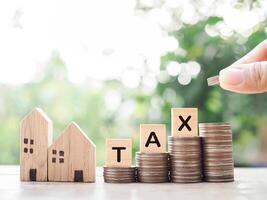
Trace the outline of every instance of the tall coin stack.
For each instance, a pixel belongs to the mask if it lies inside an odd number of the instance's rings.
[[[232,144],[232,134],[231,125],[228,123],[199,123],[199,133],[203,138],[203,142],[202,146],[203,150],[203,160],[204,158],[203,166],[204,176],[206,181],[211,182],[227,182],[234,181],[234,167],[232,151],[233,151]]]
[[[168,182],[169,180],[169,176],[168,157],[168,153],[143,153],[137,152],[136,155],[136,163],[138,171],[138,181],[144,183],[157,183]]]
[[[104,174],[103,172],[104,178],[104,182],[109,183],[129,183],[136,182],[136,168],[134,167],[104,167]]]
[[[199,137],[175,137],[169,136],[168,139],[170,159],[171,177],[171,181],[177,183],[190,183],[201,182],[202,180],[202,175],[201,164],[202,166],[201,157],[201,138]]]

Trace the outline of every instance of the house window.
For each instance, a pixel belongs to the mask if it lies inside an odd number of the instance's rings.
[[[28,144],[28,139],[26,138],[24,138],[24,144]]]
[[[52,152],[52,153],[54,157],[52,159],[52,163],[56,163],[56,162],[58,158],[59,163],[64,163],[64,151],[60,150],[59,150],[57,155],[57,150],[53,149]]]
[[[34,140],[32,139],[29,140],[28,138],[24,138],[23,141],[23,142],[25,145],[24,150],[23,148],[24,153],[29,153],[33,154],[33,148],[31,148],[34,143]]]
[[[59,156],[64,156],[64,151],[59,151]]]

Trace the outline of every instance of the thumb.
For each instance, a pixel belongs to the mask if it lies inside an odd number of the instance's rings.
[[[262,93],[267,91],[267,61],[262,61],[264,62],[257,62],[246,64],[235,64],[220,71],[219,75],[219,79],[220,85],[223,89],[239,93]]]

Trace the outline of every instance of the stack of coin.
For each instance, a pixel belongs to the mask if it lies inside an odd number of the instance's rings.
[[[203,168],[205,180],[211,182],[227,182],[234,181],[234,168],[232,150],[232,134],[231,125],[228,123],[200,123],[199,128],[200,136],[202,136],[203,160]]]
[[[138,180],[139,182],[148,183],[157,183],[168,182],[169,180],[169,169],[168,162],[169,158],[168,153],[143,153],[137,152],[136,155],[136,163],[138,171]]]
[[[136,182],[136,168],[134,167],[104,167],[104,174],[103,172],[104,178],[104,182],[109,183],[129,183]]]
[[[170,165],[171,171],[170,173],[171,177],[171,181],[177,183],[190,183],[201,182],[202,180],[202,171],[201,142],[201,138],[199,137],[174,137],[170,136],[169,138],[168,136],[168,141],[170,157]]]

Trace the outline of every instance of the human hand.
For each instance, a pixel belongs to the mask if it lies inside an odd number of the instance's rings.
[[[220,71],[219,75],[219,79],[220,85],[223,89],[239,93],[260,93],[267,92],[267,39],[258,45],[250,52],[246,55],[228,67]]]

